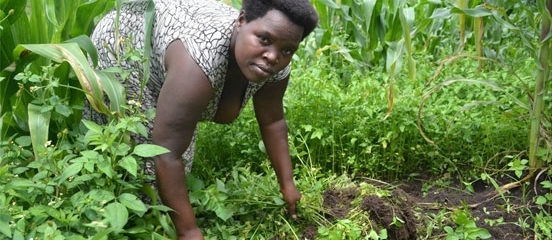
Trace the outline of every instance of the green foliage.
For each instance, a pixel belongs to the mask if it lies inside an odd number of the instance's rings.
[[[475,220],[470,217],[468,211],[459,209],[454,211],[452,216],[453,220],[458,226],[455,230],[449,226],[445,226],[444,229],[446,231],[447,235],[446,239],[448,240],[471,239],[475,240],[476,239],[488,239],[492,237],[486,229],[477,227],[475,223]]]
[[[161,211],[169,210],[159,206],[147,205],[139,199],[143,181],[149,178],[142,173],[141,158],[164,154],[166,150],[154,145],[129,145],[128,140],[128,133],[143,134],[143,120],[138,117],[130,117],[117,123],[113,121],[103,127],[89,121],[84,121],[85,129],[61,132],[55,146],[50,140],[44,146],[43,150],[36,155],[34,161],[26,161],[25,152],[20,150],[20,155],[9,154],[2,157],[2,173],[0,179],[0,207],[5,225],[0,225],[1,233],[6,237],[15,239],[32,238],[66,238],[85,239],[93,236],[100,240],[117,236],[131,238],[148,236],[155,232],[163,236]],[[13,146],[20,149],[30,149],[30,139],[26,137],[20,137],[12,141],[2,143],[2,148]]]
[[[104,75],[94,75],[87,58],[81,49],[87,52],[93,61],[98,58],[95,49],[90,41],[86,36],[90,34],[95,24],[95,18],[102,15],[114,5],[114,0],[98,0],[94,1],[78,0],[49,1],[35,0],[1,0],[0,5],[0,43],[0,137],[5,138],[11,135],[29,132],[28,119],[28,113],[38,113],[32,116],[54,121],[53,133],[79,123],[81,111],[73,112],[82,107],[85,94],[80,90],[83,85],[91,88],[82,87],[93,95],[85,95],[94,103],[103,100],[103,94],[98,86],[100,79],[105,79]],[[61,65],[48,72],[50,79],[43,79],[38,82],[28,81],[18,82],[12,80],[24,80],[36,75],[40,76],[46,73],[42,68],[52,64],[53,60]],[[29,88],[41,89],[46,86],[51,86],[37,100],[29,92]],[[34,135],[46,135],[51,122],[47,121],[34,131]],[[27,106],[31,101],[39,102],[40,112],[32,111],[27,111]],[[106,106],[102,107],[102,103],[92,105],[108,113]],[[48,116],[50,107],[54,107],[55,111],[51,118]],[[52,92],[51,87],[55,85],[63,86]],[[42,105],[45,101],[53,101],[52,105]],[[60,45],[33,45],[55,43]]]

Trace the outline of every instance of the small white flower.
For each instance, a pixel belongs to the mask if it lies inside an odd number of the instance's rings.
[[[105,228],[108,226],[106,225],[102,222],[97,221],[93,221],[92,220],[91,225],[97,226],[95,227],[100,227]]]
[[[46,147],[50,146],[52,143],[52,142],[53,141],[49,140],[43,145]]]

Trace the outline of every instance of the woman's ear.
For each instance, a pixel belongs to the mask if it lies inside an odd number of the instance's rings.
[[[243,10],[241,10],[238,17],[237,22],[237,27],[241,27],[242,25],[246,23],[245,16],[245,11]]]

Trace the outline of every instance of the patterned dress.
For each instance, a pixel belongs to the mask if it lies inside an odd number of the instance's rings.
[[[170,43],[178,39],[182,41],[186,49],[208,78],[213,90],[213,94],[208,105],[201,115],[201,121],[209,121],[213,119],[218,107],[225,80],[229,58],[230,41],[239,11],[229,6],[214,0],[154,0],[155,6],[155,14],[152,31],[150,65],[151,75],[143,94],[143,98],[139,100],[143,111],[155,108],[157,99],[166,74],[164,63],[165,51]],[[102,69],[117,66],[115,44],[120,44],[115,35],[115,27],[116,11],[111,11],[96,26],[91,38],[98,51],[99,59],[98,67]],[[126,2],[121,8],[119,20],[120,39],[131,39],[136,49],[144,49],[144,13],[149,1],[139,1]],[[245,106],[254,93],[258,90],[267,82],[280,81],[290,73],[290,65],[266,81],[261,83],[249,82],[240,110]],[[124,83],[127,93],[127,99],[135,98],[140,92],[140,79],[137,73],[133,72],[128,83]],[[186,172],[190,171],[192,165],[197,131],[197,127],[190,145],[183,155],[183,159],[186,163]],[[101,123],[102,115],[88,108],[83,115]],[[148,158],[144,167],[147,174],[154,174],[152,160]],[[149,137],[133,136],[134,140],[138,143],[147,143],[151,142]],[[153,128],[151,121],[146,127],[150,137]],[[122,67],[126,69],[132,69],[132,65],[122,61]],[[122,49],[119,55],[123,55]]]

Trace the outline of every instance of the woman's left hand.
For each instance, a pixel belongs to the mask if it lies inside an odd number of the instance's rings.
[[[301,194],[300,193],[294,184],[289,184],[288,186],[284,186],[281,190],[281,192],[288,206],[288,213],[294,220],[297,219],[297,213],[296,209],[297,203],[301,198]]]

